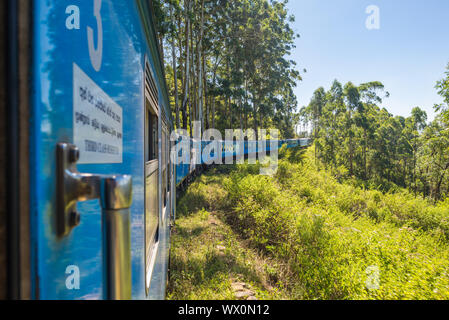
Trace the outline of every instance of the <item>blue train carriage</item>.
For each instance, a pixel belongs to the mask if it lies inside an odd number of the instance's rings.
[[[1,183],[7,192],[6,197],[1,197],[1,220],[8,228],[0,228],[1,243],[0,254],[0,281],[1,297],[29,299],[164,299],[166,290],[170,231],[170,218],[175,212],[175,165],[169,161],[170,133],[173,127],[163,67],[157,42],[151,1],[140,0],[130,1],[97,0],[73,1],[65,0],[51,1],[2,0],[1,13],[7,13],[2,22],[9,35],[1,34],[2,47],[9,48],[8,55],[2,61],[2,102],[2,110],[6,116],[2,121],[2,162],[7,164]]]
[[[172,138],[173,141],[175,154],[171,156],[176,156],[176,159],[171,159],[175,165],[176,174],[175,172],[176,182],[176,187],[179,188],[185,187],[189,182],[190,176],[193,171],[195,163],[193,161],[194,158],[192,157],[193,151],[192,152],[193,144],[192,139],[188,136],[178,134],[174,134]]]
[[[263,145],[259,145],[259,141],[251,140],[245,140],[240,144],[236,141],[225,141],[221,140],[215,141],[216,145],[213,147],[208,147],[213,141],[208,141],[202,140],[201,144],[197,144],[197,150],[201,145],[201,167],[205,166],[213,162],[216,157],[221,157],[221,162],[232,161],[236,160],[236,157],[246,156],[260,152],[265,153],[269,153],[273,144],[270,140],[266,141]],[[176,135],[173,143],[176,147],[176,152],[178,160],[175,165],[176,169],[176,186],[183,189],[190,181],[198,166],[198,162],[195,162],[195,157],[199,151],[194,150],[195,140],[183,135]],[[286,148],[305,147],[310,144],[310,139],[305,138],[293,139],[279,140],[275,143],[279,151],[285,144]],[[208,154],[204,149],[213,150]]]

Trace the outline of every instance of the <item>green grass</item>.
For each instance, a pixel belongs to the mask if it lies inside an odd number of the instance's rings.
[[[244,241],[227,224],[222,222],[223,216],[224,201],[227,193],[222,186],[222,181],[225,176],[224,172],[229,171],[229,167],[222,167],[211,170],[195,180],[178,202],[178,217],[172,237],[170,278],[167,299],[185,299],[189,300],[202,299],[210,300],[217,299],[236,299],[236,292],[232,289],[233,283],[244,282],[256,299],[283,299],[287,297],[280,289],[275,286],[270,274],[279,274],[282,267],[262,256],[257,250],[247,247]]]
[[[259,165],[241,165],[216,169],[200,177],[189,188],[177,205],[182,217],[177,222],[177,230],[172,242],[172,277],[169,289],[169,297],[175,299],[234,299],[231,283],[235,278],[251,284],[260,299],[449,299],[449,202],[433,204],[403,190],[385,194],[375,190],[365,190],[349,182],[341,183],[331,173],[318,169],[313,160],[313,150],[301,151],[283,150],[277,174],[272,177],[259,175]],[[216,248],[221,244],[226,248],[225,255],[219,254]],[[212,223],[216,218],[219,223]]]

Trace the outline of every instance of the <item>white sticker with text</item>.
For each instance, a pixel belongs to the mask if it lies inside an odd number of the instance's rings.
[[[108,163],[122,163],[123,143],[123,119],[122,108],[116,103],[94,82],[74,63],[73,68],[73,133],[74,144],[80,149],[80,158],[78,163],[83,164]]]

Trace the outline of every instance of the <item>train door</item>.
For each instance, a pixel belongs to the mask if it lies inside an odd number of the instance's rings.
[[[142,298],[144,282],[144,188],[146,183],[151,186],[157,185],[157,175],[151,175],[151,151],[158,148],[148,150],[147,163],[143,163],[144,155],[143,144],[153,145],[144,140],[144,120],[147,115],[149,124],[158,113],[145,115],[144,109],[152,111],[150,102],[144,106],[143,87],[144,34],[139,32],[142,24],[136,1],[106,1],[94,0],[74,2],[63,0],[58,1],[33,1],[31,37],[32,41],[30,114],[28,122],[30,133],[30,180],[31,258],[33,297],[41,299],[100,299],[115,298],[109,291],[114,288],[125,292],[119,298]],[[69,7],[80,9],[80,29],[66,27],[69,15],[65,13]],[[156,213],[156,221],[147,232],[153,242],[158,220]],[[115,246],[115,255],[108,255],[108,246]],[[151,206],[146,217],[153,218]],[[104,230],[108,224],[116,228]],[[107,277],[116,273],[117,278]],[[144,168],[147,173],[144,183]]]
[[[156,260],[157,253],[159,245],[159,174],[160,167],[159,160],[159,133],[160,111],[158,103],[158,93],[150,67],[147,61],[145,71],[145,168],[145,256],[146,258],[145,263],[146,293],[148,296],[153,271]]]

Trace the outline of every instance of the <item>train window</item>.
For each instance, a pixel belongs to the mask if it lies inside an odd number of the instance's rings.
[[[159,191],[159,170],[160,165],[159,160],[159,123],[158,92],[148,63],[147,61],[145,73],[145,248],[146,262],[145,269],[146,289],[147,295],[149,288],[159,243],[159,200],[160,196]]]
[[[158,121],[157,117],[152,111],[147,109],[147,126],[146,124],[147,132],[147,143],[146,162],[159,159],[158,158]]]

